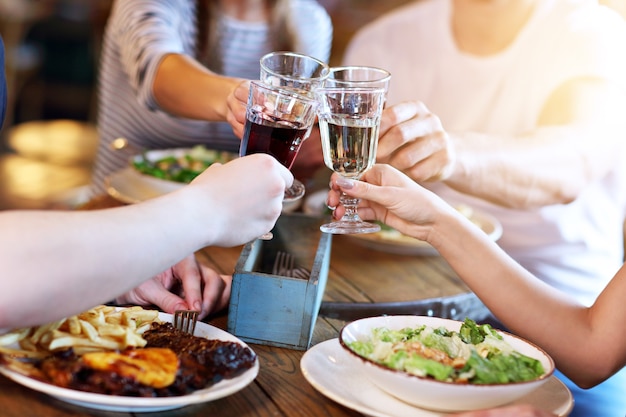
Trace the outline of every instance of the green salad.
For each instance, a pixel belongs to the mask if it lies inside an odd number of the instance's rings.
[[[369,340],[352,342],[347,345],[357,354],[387,367],[423,377],[431,377],[440,381],[475,384],[502,384],[534,380],[544,374],[544,369],[540,361],[517,352],[489,324],[479,325],[471,319],[465,319],[459,331],[451,331],[442,327],[436,328],[424,325],[417,328],[407,328],[400,330],[391,330],[387,328],[374,328]]]
[[[214,163],[226,163],[234,158],[233,154],[228,152],[215,150],[210,150],[201,145],[190,148],[190,151],[179,156],[173,155],[154,160],[150,160],[145,153],[138,158],[133,160],[132,164],[137,171],[147,175],[166,180],[184,183],[189,183],[207,168]]]

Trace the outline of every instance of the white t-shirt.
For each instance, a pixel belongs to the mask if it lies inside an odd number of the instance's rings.
[[[157,149],[183,147],[203,144],[210,148],[238,152],[240,142],[227,122],[208,122],[174,117],[159,109],[152,93],[152,86],[156,70],[161,59],[168,53],[183,53],[194,56],[197,33],[196,0],[159,1],[155,0],[118,0],[114,3],[105,31],[100,64],[98,126],[100,141],[94,169],[93,183],[95,192],[102,193],[104,177],[128,165],[128,153],[109,150],[109,142],[118,137],[126,137],[137,149]],[[267,23],[251,23],[224,18],[219,21],[219,48],[222,60],[222,74],[248,79],[258,79],[260,75],[259,58],[273,50]],[[328,62],[332,40],[332,23],[325,9],[314,0],[293,0],[290,12],[296,34],[295,50]]]
[[[421,0],[396,10],[373,22],[356,34],[346,51],[343,63],[380,66],[392,73],[388,98],[388,104],[411,100],[420,100],[439,117],[446,131],[468,131],[499,135],[519,135],[534,129],[545,101],[555,89],[566,81],[581,76],[605,77],[626,86],[626,24],[620,16],[590,0],[541,0],[527,24],[508,48],[497,54],[486,57],[474,56],[458,51],[450,29],[451,0]],[[529,211],[507,209],[458,193],[439,182],[429,187],[451,204],[466,203],[479,210],[495,215],[503,225],[504,232],[499,244],[513,257],[536,276],[576,297],[581,303],[590,304],[622,264],[623,255],[622,228],[626,204],[626,161],[626,154],[609,175],[593,183],[570,205],[552,205]],[[559,169],[556,154],[554,169]]]

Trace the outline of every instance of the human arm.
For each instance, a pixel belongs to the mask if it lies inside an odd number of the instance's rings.
[[[228,275],[222,275],[199,262],[193,254],[191,254],[175,265],[162,272],[150,280],[144,282],[130,291],[116,298],[115,303],[122,304],[149,306],[154,305],[168,313],[173,313],[177,310],[196,310],[200,312],[199,316],[200,320],[210,313],[220,311],[228,305],[232,276]]]
[[[377,155],[378,162],[391,164],[419,182],[442,180],[453,189],[508,207],[526,209],[551,204],[561,204],[573,201],[587,185],[605,175],[624,152],[626,128],[621,110],[626,104],[626,94],[619,88],[606,81],[579,78],[566,83],[554,91],[544,106],[535,129],[519,136],[497,136],[471,132],[448,132],[423,103],[401,103],[386,109],[381,124],[381,134]]]
[[[0,328],[33,325],[74,314],[117,297],[172,266],[200,248],[208,246],[235,246],[252,240],[270,230],[281,212],[284,189],[292,184],[293,177],[282,165],[268,155],[259,154],[240,158],[223,165],[214,164],[187,186],[180,190],[142,203],[106,210],[66,212],[62,211],[8,211],[0,214],[0,263],[4,270],[3,288],[0,292]],[[260,171],[264,175],[249,175]]]
[[[177,116],[200,120],[219,121],[226,121],[228,115],[227,96],[244,80],[237,78],[229,77],[217,74],[209,70],[190,56],[183,54],[168,54],[162,60],[158,67],[153,84],[153,94],[160,108],[169,113]]]
[[[626,365],[626,329],[621,325],[626,316],[626,306],[623,300],[626,290],[626,268],[622,267],[591,308],[580,305],[571,298],[533,276],[513,260],[478,228],[454,208],[392,167],[379,164],[364,174],[363,182],[342,179],[334,173],[333,179],[334,189],[339,185],[346,194],[364,199],[358,211],[362,218],[380,220],[403,233],[429,243],[444,257],[459,276],[501,321],[515,333],[531,341],[546,350],[555,360],[559,369],[581,387],[593,387]],[[332,206],[338,205],[338,192],[330,192],[328,203]],[[338,218],[343,212],[343,207],[338,207],[333,215]]]

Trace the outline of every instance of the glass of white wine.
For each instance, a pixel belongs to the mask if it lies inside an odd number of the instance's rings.
[[[328,168],[347,178],[358,179],[374,165],[378,141],[379,126],[387,91],[385,87],[356,86],[352,87],[324,87],[315,91],[321,106],[317,109],[324,160]],[[320,230],[327,233],[339,234],[372,233],[381,230],[379,225],[363,221],[359,216],[357,210],[359,199],[349,197],[342,193],[340,200],[346,209],[342,219],[321,226]]]

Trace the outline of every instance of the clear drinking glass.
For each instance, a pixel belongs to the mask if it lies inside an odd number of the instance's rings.
[[[388,90],[391,74],[386,70],[377,67],[359,66],[342,66],[340,67],[334,67],[330,68],[329,74],[324,83],[324,87],[340,87],[351,88],[358,87],[383,88],[385,91],[385,96]]]
[[[318,111],[319,124],[324,160],[328,168],[347,178],[358,179],[375,163],[380,121],[386,98],[390,77],[389,72],[378,68],[368,67],[332,67],[324,87],[316,90],[316,95],[320,104]],[[324,232],[336,234],[371,233],[381,230],[379,225],[362,221],[357,212],[358,199],[349,197],[342,193],[340,200],[345,208],[344,216],[340,220],[323,225],[319,228]]]
[[[290,88],[298,90],[302,94],[313,96],[313,91],[317,88],[322,86],[330,71],[329,66],[322,61],[313,57],[307,55],[286,51],[270,52],[260,59],[260,80],[265,84]]]
[[[328,65],[322,61],[313,57],[303,54],[287,51],[276,51],[264,55],[260,60],[260,80],[265,84],[292,89],[301,94],[314,98],[314,90],[323,85],[324,81],[329,76],[330,69]],[[305,185],[295,178],[292,187],[286,191],[286,198],[291,198],[288,196],[302,196],[305,191]],[[312,124],[304,139],[307,139],[313,126]]]
[[[240,156],[256,153],[269,153],[290,170],[302,144],[315,121],[318,102],[313,98],[302,95],[294,91],[280,87],[267,85],[257,81],[251,81],[246,114],[246,121],[240,151]],[[294,194],[286,192],[285,199],[290,200],[301,198],[304,194],[304,186],[299,192]]]

